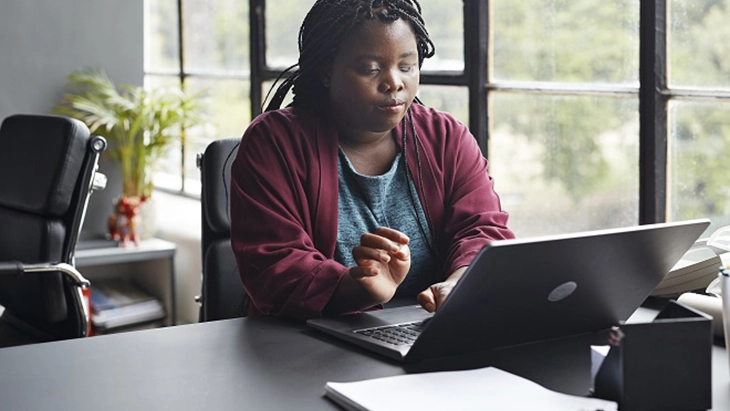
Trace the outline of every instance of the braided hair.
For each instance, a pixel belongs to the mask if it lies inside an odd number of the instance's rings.
[[[425,27],[425,23],[421,13],[421,7],[417,0],[317,0],[306,16],[299,30],[299,61],[285,70],[272,87],[272,91],[283,75],[291,74],[278,86],[265,111],[279,109],[288,91],[293,88],[293,105],[301,105],[315,102],[325,96],[327,92],[319,77],[319,70],[324,64],[333,60],[341,41],[364,21],[378,19],[384,22],[390,22],[401,19],[409,23],[416,35],[418,53],[419,69],[425,58],[433,57],[435,48]]]

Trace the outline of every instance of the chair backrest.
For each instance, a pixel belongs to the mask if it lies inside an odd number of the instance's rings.
[[[0,128],[0,221],[0,261],[18,261],[25,264],[56,263],[74,264],[74,251],[84,218],[99,156],[107,146],[103,138],[91,136],[85,124],[77,120],[59,116],[37,115],[15,115],[4,119]],[[72,298],[73,286],[61,273],[43,273],[0,278],[0,304],[14,317],[47,334],[50,339],[71,338],[86,334],[80,327],[84,307],[77,307],[77,299]]]
[[[202,187],[201,191],[202,229],[201,243],[202,247],[202,280],[200,321],[209,321],[246,316],[249,300],[241,281],[231,246],[230,237],[229,191],[230,187],[230,169],[240,142],[239,138],[217,140],[209,144],[199,159]]]

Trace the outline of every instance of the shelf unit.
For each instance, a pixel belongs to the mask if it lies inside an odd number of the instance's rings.
[[[176,251],[176,244],[155,238],[140,241],[139,245],[117,246],[76,250],[75,258],[75,267],[90,281],[117,278],[125,278],[156,297],[163,303],[167,315],[161,323],[165,326],[175,325],[176,319],[174,258]]]

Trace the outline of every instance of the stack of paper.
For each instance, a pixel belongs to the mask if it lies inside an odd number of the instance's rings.
[[[165,317],[165,311],[161,302],[154,297],[128,282],[122,281],[94,281],[92,285],[91,297],[92,313],[92,323],[97,331],[104,332],[114,329],[144,323],[161,319]]]
[[[616,402],[593,398],[568,395],[549,390],[540,385],[526,379],[493,367],[463,371],[451,371],[405,375],[345,383],[328,382],[325,387],[325,395],[347,410],[368,410],[373,411],[394,410],[481,410],[490,409],[506,411],[515,410],[567,411],[572,410],[601,410],[606,411],[618,409]]]

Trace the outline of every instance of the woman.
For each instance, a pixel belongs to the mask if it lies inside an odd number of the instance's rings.
[[[395,296],[416,298],[430,312],[438,308],[478,251],[492,240],[513,237],[487,171],[487,163],[467,128],[449,115],[414,102],[423,60],[433,55],[434,49],[415,0],[317,0],[300,28],[298,69],[280,85],[265,113],[255,119],[244,134],[231,174],[231,238],[243,284],[251,299],[250,313],[306,318],[365,310],[387,302]],[[294,100],[288,108],[278,109],[285,95],[293,87]]]

